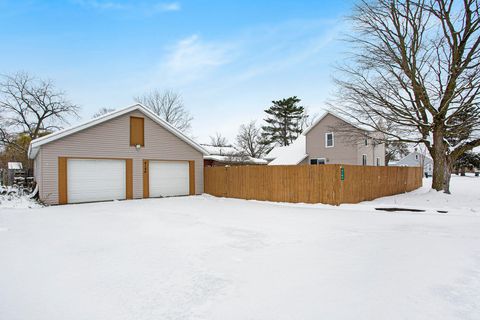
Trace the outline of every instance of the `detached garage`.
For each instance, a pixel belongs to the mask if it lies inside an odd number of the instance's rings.
[[[201,146],[161,119],[142,105],[136,104],[81,124],[32,141],[29,150],[29,157],[34,160],[34,174],[39,187],[40,199],[48,204],[60,204],[156,197],[183,196],[203,193],[203,156],[208,154]]]

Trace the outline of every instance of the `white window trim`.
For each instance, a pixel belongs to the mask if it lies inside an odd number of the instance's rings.
[[[325,148],[333,148],[335,144],[334,141],[334,133],[332,132],[329,132],[325,133]],[[328,146],[328,138],[327,138],[330,133],[332,136],[332,145],[330,146]]]
[[[317,160],[317,164],[314,165],[318,165],[318,160],[323,160],[324,163],[322,164],[326,164],[326,158],[311,158],[310,161],[310,165],[312,160]]]
[[[362,165],[365,165],[365,167],[368,163],[368,159],[367,154],[362,154]],[[365,164],[363,161],[364,157],[365,159]]]

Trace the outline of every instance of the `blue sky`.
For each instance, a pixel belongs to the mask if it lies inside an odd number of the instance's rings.
[[[232,142],[240,125],[251,120],[264,118],[263,110],[269,106],[271,100],[297,95],[313,114],[321,112],[334,89],[331,78],[334,64],[340,60],[344,49],[339,39],[345,27],[343,19],[350,11],[353,0],[343,1],[132,1],[111,0],[29,1],[0,0],[0,74],[26,71],[38,77],[52,79],[60,89],[66,91],[70,100],[82,107],[81,116],[85,121],[100,107],[118,108],[132,104],[134,96],[153,89],[172,89],[181,93],[187,107],[194,117],[191,134],[201,142],[208,141],[208,137],[218,131],[228,137]]]

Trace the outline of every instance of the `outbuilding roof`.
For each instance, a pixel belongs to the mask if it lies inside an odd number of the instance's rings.
[[[133,105],[123,108],[79,124],[74,126],[69,127],[43,137],[31,141],[28,151],[28,157],[33,160],[36,156],[40,147],[45,144],[52,142],[70,135],[110,120],[133,111],[139,111],[171,133],[173,134],[200,152],[204,155],[209,155],[208,151],[174,127],[147,108],[141,104],[138,103]]]
[[[269,165],[296,165],[300,163],[308,156],[306,153],[306,138],[304,135],[300,135],[293,143],[287,146],[276,147],[280,149],[272,153],[276,156],[274,160],[269,163]]]

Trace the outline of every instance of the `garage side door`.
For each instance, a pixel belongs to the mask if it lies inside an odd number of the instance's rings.
[[[86,159],[68,159],[67,164],[67,187],[68,203],[91,202],[95,201],[116,200],[121,200],[126,198],[126,160],[120,160]]]
[[[172,196],[189,195],[189,165],[188,161],[149,161],[149,191],[150,197],[161,197]]]

